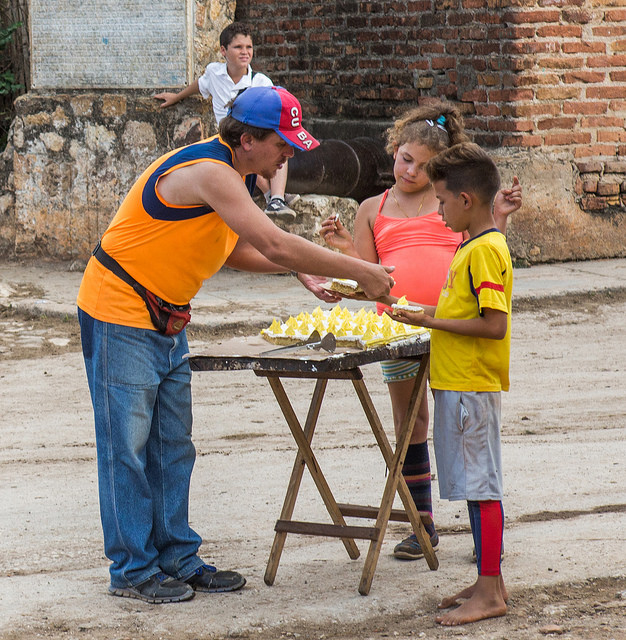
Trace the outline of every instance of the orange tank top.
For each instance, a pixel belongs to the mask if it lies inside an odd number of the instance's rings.
[[[101,240],[102,248],[121,265],[135,280],[166,301],[179,305],[186,304],[196,295],[204,280],[211,277],[221,268],[236,245],[238,237],[211,207],[201,204],[194,206],[176,206],[163,201],[157,190],[159,178],[181,167],[200,162],[214,162],[232,166],[232,151],[217,135],[209,139],[169,152],[151,164],[130,190]],[[98,320],[133,327],[154,329],[143,301],[133,289],[92,257],[87,265],[76,302],[82,310]],[[257,176],[246,176],[245,181],[251,194]]]
[[[388,189],[383,195],[373,227],[373,232],[376,249],[381,264],[396,266],[392,275],[396,283],[392,290],[392,295],[399,297],[405,296],[410,300],[430,305],[436,305],[451,262],[457,248],[463,239],[462,234],[453,232],[445,226],[441,217],[437,211],[413,218],[396,218],[385,216],[381,212],[389,193]],[[387,306],[377,303],[378,312],[381,313]]]

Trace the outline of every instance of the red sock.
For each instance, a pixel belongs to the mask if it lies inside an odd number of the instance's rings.
[[[468,501],[470,520],[476,550],[478,574],[488,576],[500,575],[500,569],[503,531],[504,517],[502,501]]]

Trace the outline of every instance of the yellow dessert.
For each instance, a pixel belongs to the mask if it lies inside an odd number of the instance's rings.
[[[290,345],[304,342],[316,329],[322,337],[328,333],[335,335],[338,347],[368,349],[400,340],[429,339],[429,331],[425,328],[411,326],[395,321],[386,314],[379,316],[371,310],[360,309],[355,315],[347,309],[337,305],[329,310],[322,310],[319,306],[310,313],[303,311],[295,317],[291,316],[284,322],[274,318],[270,326],[260,332],[262,337],[273,344]]]
[[[396,311],[397,310],[402,310],[412,312],[423,312],[423,308],[421,306],[413,305],[408,304],[406,296],[402,296],[398,301],[398,302],[392,305],[392,310]]]

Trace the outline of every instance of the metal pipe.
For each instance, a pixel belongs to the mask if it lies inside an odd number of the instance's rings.
[[[371,138],[362,137],[347,141],[335,139],[320,140],[320,146],[309,152],[297,152],[289,162],[288,180],[286,190],[292,193],[310,193],[348,197],[361,201],[380,192],[393,183],[393,160],[385,151],[381,143]]]

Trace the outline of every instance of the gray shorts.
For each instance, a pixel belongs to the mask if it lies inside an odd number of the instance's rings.
[[[433,434],[440,498],[451,500],[503,500],[503,491],[500,434],[500,408],[501,392],[465,392],[442,390],[434,390],[434,425]]]

